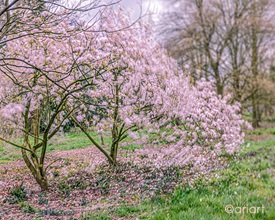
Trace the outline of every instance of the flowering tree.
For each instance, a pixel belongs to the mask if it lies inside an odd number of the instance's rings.
[[[66,19],[52,27],[52,24],[55,19],[49,12],[44,11],[41,15],[33,20],[34,26],[40,29],[32,29],[31,32],[21,33],[17,36],[12,35],[13,41],[7,41],[5,46],[2,50],[3,54],[1,61],[0,68],[1,81],[0,92],[1,99],[0,105],[1,135],[9,130],[13,133],[24,137],[21,145],[5,137],[0,135],[0,140],[10,144],[21,149],[23,158],[42,190],[46,190],[48,186],[46,174],[46,169],[44,165],[48,141],[57,133],[68,120],[69,115],[74,109],[68,111],[65,107],[72,99],[76,99],[85,88],[91,85],[91,78],[101,74],[100,61],[96,60],[97,54],[94,45],[98,44],[93,36],[93,29],[84,31],[70,24],[70,20]],[[43,122],[44,129],[41,137],[40,133],[40,123]],[[97,69],[91,67],[93,63],[98,63],[95,65]],[[24,19],[30,19],[28,13]],[[36,37],[31,37],[33,32]],[[85,73],[89,70],[89,76]],[[50,31],[54,28],[54,32]]]
[[[1,28],[0,41],[0,76],[2,80],[0,87],[0,119],[1,123],[0,134],[0,140],[10,144],[21,149],[24,161],[43,190],[48,188],[46,169],[44,165],[48,141],[68,122],[68,118],[79,106],[71,108],[70,104],[83,97],[88,87],[94,86],[92,78],[99,76],[107,71],[107,66],[102,56],[105,56],[97,45],[100,45],[97,34],[105,28],[95,30],[96,25],[107,8],[118,3],[112,0],[107,4],[100,1],[78,2],[71,2],[64,4],[57,1],[36,1],[31,3],[19,1],[5,2],[0,9]],[[6,135],[23,136],[23,141],[19,144]],[[88,19],[87,14],[94,9],[92,19]],[[80,13],[84,16],[86,20],[81,19]]]
[[[75,108],[72,106],[82,106],[75,111],[72,118],[76,124],[87,136],[105,155],[112,166],[116,164],[119,143],[129,135],[134,130],[138,130],[144,127],[148,127],[151,122],[150,112],[152,108],[152,100],[158,79],[155,74],[157,70],[152,71],[158,61],[154,60],[155,64],[150,60],[156,51],[151,38],[147,40],[150,42],[144,42],[148,35],[144,30],[146,27],[139,23],[132,25],[130,19],[121,7],[116,11],[110,10],[106,11],[99,28],[106,30],[98,35],[100,48],[100,59],[105,67],[106,73],[94,78],[92,82],[94,86],[89,87],[81,99],[75,100],[76,102],[69,108]],[[104,147],[104,137],[102,137],[102,142],[98,143],[85,129],[92,125],[101,137],[104,130],[108,130],[112,140],[110,148],[110,154]],[[126,29],[124,27],[131,27]]]
[[[130,20],[120,8],[119,11],[110,11],[107,18],[103,19],[102,25],[106,28],[106,32],[100,34],[100,40],[102,56],[106,67],[106,72],[93,80],[94,86],[87,89],[86,98],[79,100],[74,104],[83,107],[74,112],[73,120],[96,146],[105,154],[110,164],[115,165],[117,161],[117,155],[119,143],[128,136],[139,139],[141,143],[147,143],[148,133],[163,133],[154,143],[164,141],[174,148],[172,154],[182,155],[179,151],[185,152],[188,147],[201,147],[205,149],[214,149],[217,154],[225,152],[230,153],[235,152],[243,141],[242,126],[244,122],[238,113],[240,105],[236,104],[232,105],[228,104],[228,97],[222,98],[217,96],[211,83],[199,82],[196,86],[191,84],[189,79],[177,69],[176,62],[168,57],[166,52],[158,46],[150,35],[149,27],[141,23],[136,24],[129,29],[119,32],[112,32],[113,29],[120,29],[124,26],[129,26]],[[85,129],[91,125],[100,137],[104,134],[113,138],[110,147],[110,154],[104,147],[104,141],[97,142]],[[181,161],[175,156],[176,160]]]
[[[171,113],[170,117],[162,117],[162,128],[158,132],[162,131],[161,136],[158,142],[167,143],[166,151],[162,152],[160,156],[164,160],[166,154],[166,161],[161,162],[171,164],[184,165],[192,159],[194,159],[199,162],[201,155],[204,160],[212,158],[213,159],[222,154],[229,154],[231,155],[238,151],[240,146],[244,140],[244,133],[241,131],[245,128],[250,128],[250,125],[243,120],[240,114],[240,103],[230,104],[230,97],[228,96],[224,97],[218,96],[212,83],[204,81],[199,81],[196,86],[192,86],[192,102],[189,102],[189,109],[187,113],[183,115],[180,110],[174,110],[179,104],[173,98],[166,104],[170,107],[166,109]]]
[[[27,12],[23,19],[30,20],[34,22],[30,32],[26,30],[11,36],[11,40],[7,39],[2,50],[0,69],[1,78],[0,91],[1,100],[0,107],[1,133],[11,132],[15,135],[23,135],[23,140],[20,144],[0,135],[1,140],[21,149],[23,158],[42,190],[46,190],[48,186],[46,173],[45,160],[48,141],[71,119],[86,135],[91,141],[106,157],[111,165],[116,166],[119,143],[128,136],[139,139],[146,143],[148,133],[163,133],[157,141],[164,140],[173,148],[172,154],[182,155],[186,148],[191,147],[214,148],[218,154],[224,150],[229,153],[235,152],[242,141],[241,128],[243,122],[238,114],[238,105],[229,105],[226,98],[218,97],[210,84],[205,82],[199,83],[195,86],[191,84],[189,78],[183,75],[177,68],[176,62],[168,57],[166,52],[157,45],[151,36],[150,28],[141,22],[133,24],[123,9],[113,10],[106,8],[101,15],[100,23],[95,27],[73,24],[70,19],[64,19],[56,24],[56,15],[49,12],[43,11],[40,16],[35,17]],[[90,126],[102,137],[102,143],[98,142],[87,132]],[[110,152],[105,148],[103,134],[111,136]],[[42,121],[44,129],[40,136],[40,125]]]

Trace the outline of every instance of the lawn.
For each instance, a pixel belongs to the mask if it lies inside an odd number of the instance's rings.
[[[2,164],[0,171],[3,175],[2,182],[8,175],[10,179],[7,185],[13,185],[1,200],[0,194],[0,207],[3,206],[2,217],[5,217],[5,213],[18,213],[11,216],[15,219],[74,219],[152,219],[160,220],[173,219],[245,219],[275,219],[275,131],[272,127],[266,128],[261,128],[247,133],[245,142],[236,156],[228,159],[229,165],[223,169],[215,170],[199,178],[182,181],[177,181],[178,177],[184,177],[184,172],[175,167],[167,170],[157,169],[149,173],[146,167],[137,167],[128,162],[123,163],[115,170],[111,170],[103,166],[95,166],[97,171],[92,174],[88,172],[91,165],[90,155],[97,155],[93,148],[86,147],[91,145],[83,134],[76,132],[59,136],[50,142],[49,149],[50,157],[63,157],[62,162],[50,167],[49,171],[51,178],[51,189],[48,193],[40,194],[30,175],[22,183],[26,185],[26,189],[14,184],[20,177],[25,178],[27,171],[20,159],[18,167],[13,169],[10,162],[20,158],[20,152],[12,147],[0,147],[0,160]],[[131,151],[142,146],[125,144],[123,154],[127,153],[127,149]],[[8,204],[10,194],[15,192],[17,203]],[[83,160],[83,154],[88,156]],[[27,196],[22,199],[22,194]],[[65,175],[64,170],[68,171]]]
[[[58,135],[49,141],[47,152],[62,151],[66,150],[81,149],[85,148],[92,145],[91,141],[88,139],[84,133],[76,131],[72,132]],[[4,163],[16,160],[20,158],[21,158],[21,154],[20,149],[18,149],[10,145],[5,144],[0,142],[0,164],[4,164]],[[123,140],[122,145],[121,149],[129,149],[133,150],[142,147],[140,146],[135,144],[127,143],[132,141],[128,136],[127,138]],[[100,137],[95,133],[90,131],[90,135],[99,143],[100,143]],[[107,135],[107,137],[104,141],[105,145],[107,145],[111,143],[111,139]],[[20,140],[18,139],[17,143],[20,143]]]
[[[247,141],[243,146],[239,155],[234,159],[229,167],[215,173],[214,177],[208,178],[202,178],[198,180],[192,185],[179,185],[171,195],[155,195],[149,200],[141,202],[139,205],[129,206],[125,204],[118,208],[106,210],[88,215],[83,219],[94,219],[91,217],[96,217],[99,219],[118,219],[123,216],[126,219],[153,219],[157,220],[174,219],[202,219],[206,220],[221,219],[256,219],[275,220],[275,135],[273,139],[257,142]],[[256,133],[261,136],[261,129]]]

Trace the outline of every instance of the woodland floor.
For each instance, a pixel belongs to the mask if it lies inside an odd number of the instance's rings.
[[[266,219],[275,220],[275,130],[271,124],[257,130],[249,132],[246,136],[247,141],[243,146],[239,155],[228,162],[228,166],[198,176],[191,172],[189,167],[155,167],[143,161],[142,154],[138,163],[133,163],[133,150],[122,149],[119,159],[120,163],[116,168],[110,169],[99,151],[94,147],[69,150],[54,150],[47,155],[48,161],[49,192],[40,192],[39,188],[21,159],[0,163],[0,219],[79,219]],[[224,207],[232,202],[236,205],[245,203],[251,206],[265,206],[265,213],[235,213],[229,214],[225,212]]]

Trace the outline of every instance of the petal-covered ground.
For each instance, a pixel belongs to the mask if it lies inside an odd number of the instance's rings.
[[[109,207],[114,207],[124,204],[132,205],[151,197],[156,194],[166,194],[171,193],[178,184],[192,184],[193,181],[200,176],[198,171],[195,171],[191,163],[187,163],[183,166],[167,166],[156,163],[153,159],[159,157],[154,149],[139,150],[135,152],[126,150],[121,151],[118,167],[112,168],[109,167],[104,157],[98,149],[94,147],[89,147],[84,149],[71,150],[67,151],[56,151],[48,154],[46,167],[48,166],[49,191],[45,192],[41,192],[39,187],[26,167],[22,159],[12,162],[0,165],[0,219],[34,219],[35,217],[43,219],[81,219],[85,213]],[[209,163],[209,171],[215,167],[213,163]],[[205,175],[208,172],[202,171]]]

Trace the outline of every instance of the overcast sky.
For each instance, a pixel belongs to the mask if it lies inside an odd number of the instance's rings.
[[[152,14],[153,12],[155,15],[154,17],[156,18],[158,13],[162,10],[163,10],[162,3],[161,5],[161,0],[122,0],[121,4],[126,7],[133,9],[133,18],[136,18],[140,13],[140,5],[142,2],[142,11],[143,15],[148,9]]]
[[[164,0],[121,0],[120,3],[123,7],[131,9],[133,11],[131,15],[131,19],[134,20],[138,19],[140,15],[144,16],[144,19],[152,18],[153,20],[157,22],[158,20],[158,16],[163,10],[164,12],[164,8],[161,2]],[[79,0],[65,0],[64,3],[66,5],[70,8],[76,7],[76,6],[79,2]],[[96,14],[97,10],[93,10],[95,11],[89,12],[88,19],[92,17]],[[84,19],[87,15],[82,14]],[[117,2],[119,0],[113,0],[113,2]],[[146,16],[143,15],[148,15],[149,13],[151,16]],[[106,1],[102,0],[102,4]],[[112,0],[108,1],[106,2],[112,2],[110,1]],[[100,0],[99,3],[101,3]]]
[[[150,5],[150,9],[153,10],[157,10],[161,9],[161,0],[122,0],[122,5],[132,8],[139,8],[140,3],[142,2],[143,7],[144,7],[148,8]]]

